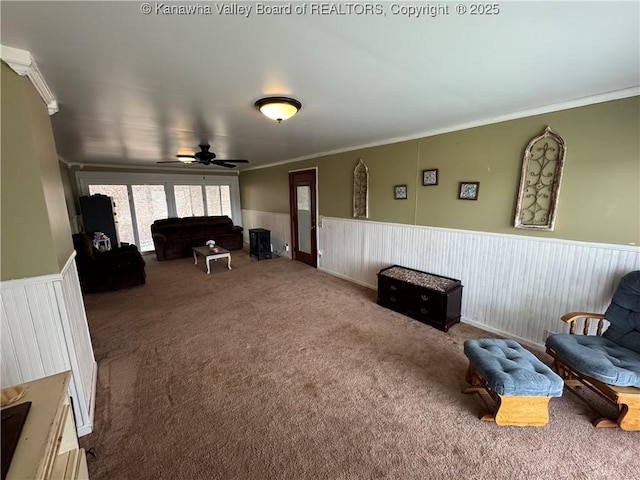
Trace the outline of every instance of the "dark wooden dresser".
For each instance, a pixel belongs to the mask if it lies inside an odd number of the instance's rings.
[[[377,304],[386,307],[446,332],[454,324],[460,321],[462,292],[463,286],[459,280],[454,279],[395,265],[383,269],[378,272],[378,287]]]

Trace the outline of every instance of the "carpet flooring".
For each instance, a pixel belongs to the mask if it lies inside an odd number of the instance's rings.
[[[147,285],[125,290],[84,297],[98,368],[98,380],[94,432],[80,439],[83,447],[96,453],[88,458],[91,479],[444,479],[473,478],[512,479],[640,479],[640,433],[591,427],[589,410],[568,393],[550,402],[550,424],[542,428],[502,427],[478,420],[482,407],[476,396],[461,394],[467,362],[461,347],[466,339],[494,336],[466,324],[457,324],[446,334],[375,304],[376,292],[282,257],[257,262],[243,251],[234,251],[231,272],[217,262],[208,276],[190,258],[160,262],[147,255]]]

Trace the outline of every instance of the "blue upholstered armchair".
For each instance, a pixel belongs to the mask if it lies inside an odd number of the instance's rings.
[[[565,386],[584,398],[574,387],[582,385],[594,390],[616,405],[618,409],[618,416],[616,421],[600,417],[592,423],[598,427],[618,425],[625,430],[640,430],[640,271],[634,271],[623,277],[605,314],[574,312],[564,315],[561,319],[570,324],[570,334],[554,334],[549,336],[546,343],[548,353],[554,358],[553,367],[565,380]],[[592,319],[597,321],[597,335],[588,335]],[[577,334],[578,324],[582,322],[582,335]],[[605,321],[609,322],[609,327],[604,331]]]

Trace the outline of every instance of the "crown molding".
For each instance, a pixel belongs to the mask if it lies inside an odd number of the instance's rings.
[[[205,170],[197,169],[193,167],[160,167],[140,165],[128,165],[104,163],[94,163],[70,162],[58,157],[59,161],[67,165],[69,169],[76,168],[80,170],[88,169],[88,171],[95,172],[102,171],[99,169],[130,170],[148,170],[158,174],[168,171],[180,172],[184,174],[193,175],[211,175],[234,176],[240,176],[240,170],[228,170],[221,167],[213,169],[208,165]]]
[[[68,161],[60,155],[58,153],[58,161],[64,165],[70,170],[71,170],[73,165],[72,163]]]
[[[45,103],[50,116],[59,111],[57,101],[47,84],[30,52],[16,48],[0,45],[0,58],[20,76],[27,76]]]
[[[241,172],[263,169],[287,164],[341,153],[354,152],[358,150],[397,143],[405,141],[417,140],[434,136],[488,125],[523,118],[602,103],[636,96],[640,96],[640,86],[636,86],[628,88],[579,98],[572,100],[495,116],[458,124],[433,129],[410,135],[390,138],[365,144],[355,145],[328,151],[321,152],[262,165],[244,168]]]

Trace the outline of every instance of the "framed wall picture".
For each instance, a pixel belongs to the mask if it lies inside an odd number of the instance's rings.
[[[407,185],[405,184],[403,185],[398,185],[394,186],[394,199],[406,199],[408,198],[408,194]]]
[[[458,199],[469,200],[477,200],[478,198],[479,187],[480,183],[478,182],[459,182],[459,188]]]
[[[368,218],[368,198],[369,178],[368,167],[360,158],[354,170],[354,188],[353,211],[353,217],[356,218],[364,219]]]
[[[423,186],[427,186],[438,185],[438,169],[427,169],[429,170],[424,170],[422,173],[423,178],[422,182]]]

